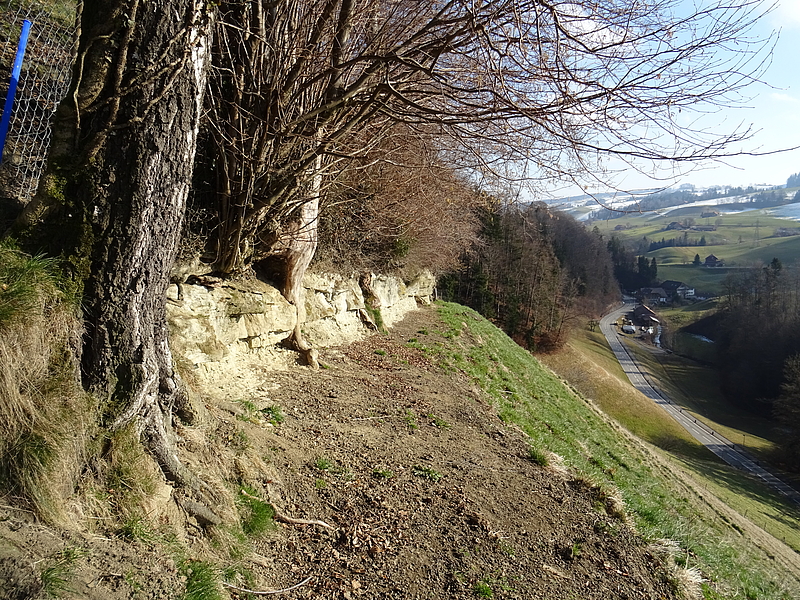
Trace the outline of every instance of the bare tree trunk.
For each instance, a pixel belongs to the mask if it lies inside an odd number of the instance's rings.
[[[181,399],[182,387],[174,368],[167,337],[165,294],[179,239],[192,174],[207,67],[208,15],[197,0],[166,0],[157,4],[135,0],[86,0],[72,97],[60,107],[56,125],[58,142],[51,152],[50,169],[65,179],[63,205],[51,215],[52,222],[75,237],[62,240],[83,282],[86,331],[82,357],[83,385],[99,399],[101,425],[112,430],[133,425],[170,479],[183,484],[197,484],[195,479],[177,458],[170,429],[173,404]]]
[[[309,200],[301,206],[298,220],[294,222],[286,233],[287,244],[285,249],[286,275],[283,294],[286,299],[295,306],[297,314],[296,325],[288,341],[290,345],[303,354],[308,364],[314,368],[319,368],[317,351],[311,347],[302,332],[306,317],[303,279],[317,249],[320,196],[322,180],[321,169],[321,158],[317,158],[316,173],[312,180]]]

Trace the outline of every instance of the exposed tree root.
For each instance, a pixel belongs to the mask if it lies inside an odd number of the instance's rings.
[[[289,517],[276,511],[274,518],[275,520],[289,524],[302,525],[316,525],[333,530],[337,529],[321,520],[300,519]]]
[[[220,525],[223,520],[205,505],[186,498],[178,499],[179,504],[185,511],[196,519],[198,523],[204,527]]]
[[[309,344],[300,331],[300,326],[298,324],[291,336],[285,340],[284,344],[289,348],[298,352],[302,355],[307,365],[315,369],[319,369],[319,362],[318,360],[319,354],[318,350],[314,348]]]
[[[281,513],[273,504],[272,506],[275,512],[274,519],[277,521],[289,524],[302,525],[318,525],[333,530],[337,529],[336,528],[320,520],[300,519],[289,517]],[[250,494],[245,490],[241,488],[240,493],[249,498],[260,501],[261,499]]]
[[[288,592],[298,588],[307,583],[312,579],[312,577],[308,577],[296,585],[284,589],[274,590],[256,591],[238,587],[228,583],[223,582],[222,585],[227,588],[240,592],[256,595],[270,595]]]

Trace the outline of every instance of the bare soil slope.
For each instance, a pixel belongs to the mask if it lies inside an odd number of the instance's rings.
[[[669,599],[678,597],[660,561],[601,493],[556,467],[541,467],[530,460],[524,434],[504,424],[462,373],[446,373],[406,343],[411,337],[432,337],[439,326],[435,309],[414,311],[388,335],[377,335],[345,347],[323,350],[319,359],[328,367],[317,372],[304,367],[241,374],[237,381],[223,381],[204,397],[208,413],[198,425],[181,428],[183,458],[198,471],[229,482],[228,494],[240,493],[241,482],[274,505],[281,517],[322,521],[329,526],[280,522],[275,529],[245,545],[228,543],[233,535],[225,525],[205,528],[166,499],[155,512],[163,530],[156,539],[127,540],[111,530],[57,531],[37,524],[28,512],[0,506],[0,599],[42,597],[42,569],[67,563],[64,598],[179,598],[191,573],[180,569],[181,560],[201,559],[215,566],[235,586],[271,591],[303,583],[280,598],[465,598],[486,597],[530,599]],[[275,426],[255,416],[279,405],[285,419]],[[227,586],[221,596],[248,597]]]

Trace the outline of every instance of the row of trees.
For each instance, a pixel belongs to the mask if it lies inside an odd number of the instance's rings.
[[[620,295],[613,273],[613,267],[605,244],[599,235],[590,232],[568,215],[553,213],[543,204],[535,203],[527,207],[500,207],[484,210],[482,217],[482,244],[466,256],[461,270],[442,278],[440,287],[445,298],[469,305],[497,323],[520,345],[535,351],[553,350],[565,342],[570,322],[578,315],[598,315]]]
[[[728,399],[739,405],[768,417],[776,416],[783,422],[787,434],[785,446],[796,469],[800,455],[800,419],[795,418],[800,412],[800,397],[793,391],[799,383],[796,364],[800,355],[800,272],[793,268],[785,268],[777,258],[766,266],[733,273],[725,279],[722,310],[711,320],[713,331],[706,332],[715,340],[718,351],[718,368],[721,374],[722,389]]]
[[[656,282],[658,275],[657,263],[655,257],[650,260],[627,247],[618,237],[612,236],[606,245],[612,261],[614,275],[622,289],[631,291],[650,286]]]
[[[704,235],[698,239],[696,238],[689,239],[687,231],[683,235],[677,238],[671,238],[667,239],[663,237],[660,241],[650,241],[646,247],[646,251],[652,251],[667,247],[684,247],[707,246],[707,241]],[[647,243],[647,238],[644,238],[644,242]]]
[[[184,395],[169,349],[165,319],[165,294],[189,203],[204,217],[193,223],[217,273],[229,275],[269,257],[282,268],[285,296],[298,308],[298,325],[291,340],[300,350],[309,348],[302,336],[302,277],[318,247],[320,212],[340,184],[357,188],[358,172],[377,163],[410,166],[387,147],[424,147],[429,157],[464,174],[458,179],[482,186],[503,180],[597,177],[607,156],[624,161],[693,161],[727,155],[727,145],[748,138],[749,130],[727,132],[678,124],[678,112],[729,105],[760,73],[769,44],[747,36],[762,9],[760,0],[732,4],[720,1],[695,8],[677,1],[641,2],[544,3],[539,0],[436,0],[223,0],[214,4],[191,0],[84,0],[72,88],[56,115],[48,176],[15,225],[14,234],[67,258],[82,290],[86,334],[80,349],[82,385],[97,398],[99,424],[107,430],[133,426],[171,479],[198,487],[177,459],[170,430],[172,408]]]

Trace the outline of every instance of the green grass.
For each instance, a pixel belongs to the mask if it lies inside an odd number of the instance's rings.
[[[451,424],[445,420],[432,414],[427,414],[425,418],[429,419],[431,425],[437,428],[442,429],[451,429]]]
[[[674,539],[684,551],[692,553],[693,561],[712,582],[709,587],[728,598],[753,593],[759,598],[787,600],[800,594],[798,576],[778,568],[761,549],[744,539],[739,531],[719,518],[670,466],[666,465],[621,433],[619,427],[603,416],[589,403],[571,391],[558,377],[475,312],[455,304],[439,303],[439,315],[448,328],[434,343],[423,348],[448,371],[459,370],[466,374],[488,394],[502,420],[515,424],[528,434],[531,444],[558,454],[572,471],[598,489],[601,497],[608,499],[618,489],[639,532],[647,539]],[[709,453],[692,442],[679,437],[677,430],[675,436],[683,458],[694,463],[719,465]],[[608,385],[619,386],[616,375],[606,373]],[[794,511],[786,517],[788,523],[798,526]],[[657,431],[666,421],[656,421],[652,431]],[[611,361],[601,350],[600,361]]]
[[[492,598],[494,595],[493,591],[490,585],[485,581],[480,581],[475,584],[473,591],[475,595],[480,598]]]
[[[436,482],[440,480],[444,476],[434,469],[430,467],[415,465],[412,469],[412,473],[414,476],[429,480],[429,481]]]
[[[700,481],[700,485],[777,538],[800,553],[800,534],[797,511],[784,498],[761,483],[720,462],[703,448],[669,417],[649,400],[627,385],[623,373],[610,378],[598,372],[598,364],[611,359],[609,347],[595,349],[594,333],[577,331],[568,349],[558,354],[546,357],[547,363],[577,386],[580,391],[597,402],[601,409],[638,436],[666,450]],[[744,444],[753,455],[766,459],[774,444],[765,436],[774,435],[771,422],[754,417],[751,413],[729,406],[719,392],[715,381],[716,375],[712,370],[672,355],[656,357],[632,342],[628,347],[658,380],[666,383],[665,387],[672,399],[738,444]],[[717,421],[701,416],[698,409],[716,416]],[[619,376],[620,384],[614,381]]]
[[[722,293],[722,283],[728,274],[740,268],[746,268],[759,263],[766,264],[776,257],[785,265],[797,263],[800,258],[800,236],[774,237],[776,228],[795,228],[799,226],[797,221],[771,216],[768,209],[758,209],[720,217],[721,225],[713,232],[689,231],[688,238],[695,241],[704,236],[709,244],[704,246],[668,247],[645,253],[648,258],[656,258],[658,266],[658,276],[662,281],[669,279],[682,281],[702,292],[717,294]],[[594,223],[605,237],[614,235],[629,244],[635,244],[646,236],[650,242],[682,236],[682,231],[664,230],[669,223],[691,216],[699,225],[714,224],[717,218],[701,219],[702,207],[691,207],[662,216],[651,213]],[[711,269],[691,265],[696,253],[703,259],[711,253],[725,261],[727,267]],[[629,229],[614,232],[614,226],[627,223]]]
[[[284,422],[285,417],[280,406],[276,405],[274,405],[264,408],[259,411],[265,420],[271,424],[276,426]]]
[[[73,348],[81,333],[81,324],[76,315],[77,293],[57,273],[54,261],[21,252],[11,241],[0,241],[0,489],[27,500],[41,519],[57,520],[65,504],[60,497],[60,492],[69,488],[63,480],[71,462],[80,460],[78,447],[65,442],[81,434],[92,417],[86,414],[90,402],[75,379],[76,359]]]
[[[186,589],[182,600],[222,600],[223,597],[220,586],[220,576],[216,569],[210,564],[206,562],[195,560],[185,562],[181,565],[180,570],[181,574],[186,578]]]
[[[157,539],[157,535],[149,522],[137,516],[133,516],[124,521],[119,531],[119,535],[124,538],[133,541],[138,541],[146,543],[152,543]]]
[[[268,531],[275,527],[274,522],[275,510],[271,505],[260,498],[256,490],[249,486],[243,485],[241,488],[237,497],[237,506],[239,511],[242,530],[247,536],[252,538],[261,536]]]
[[[42,305],[59,301],[67,301],[74,305],[78,302],[74,294],[68,294],[63,291],[68,286],[57,276],[55,261],[39,256],[30,256],[22,252],[9,240],[0,241],[0,330],[16,320],[23,320],[28,313],[35,311]]]
[[[406,409],[405,413],[403,418],[406,425],[410,431],[414,431],[420,428],[417,421],[417,416],[415,412],[410,409]]]
[[[315,466],[318,470],[325,471],[329,470],[333,467],[335,463],[331,460],[326,457],[318,457],[315,462]]]
[[[698,295],[720,295],[723,291],[723,284],[726,278],[730,273],[738,271],[738,269],[730,268],[717,268],[713,269],[702,267],[695,267],[691,265],[668,265],[658,264],[658,278],[663,281],[668,280],[674,280],[683,282],[695,289]]]
[[[40,575],[42,584],[42,589],[43,595],[47,598],[60,598],[64,595],[72,591],[70,584],[75,575],[75,563],[84,553],[81,549],[69,548],[61,552],[56,559],[49,561],[42,570]]]
[[[548,454],[543,450],[535,446],[530,446],[528,450],[528,457],[533,463],[543,467],[547,467],[550,461]]]
[[[375,467],[372,472],[373,477],[377,479],[389,479],[394,477],[394,473],[390,469],[382,467]]]

